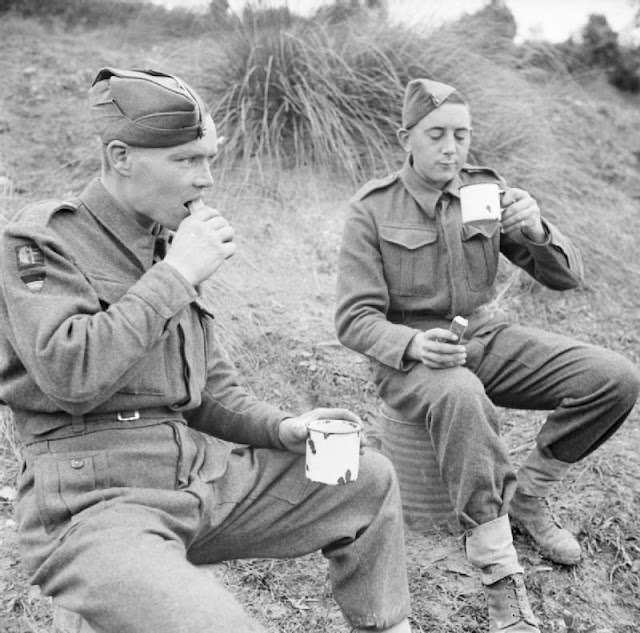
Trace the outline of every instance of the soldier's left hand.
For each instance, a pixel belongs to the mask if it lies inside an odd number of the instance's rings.
[[[357,423],[362,426],[362,422],[358,416],[349,410],[340,408],[316,408],[299,416],[285,419],[280,423],[279,430],[279,438],[283,445],[291,452],[300,454],[304,454],[306,450],[306,441],[308,433],[307,428],[307,424],[312,421],[320,419],[341,419]],[[361,432],[361,439],[363,435]]]
[[[535,242],[542,243],[546,240],[546,232],[542,222],[539,206],[533,197],[524,190],[516,188],[509,188],[504,193],[501,200],[502,211],[501,224],[501,232],[511,237],[516,241],[524,243],[523,237]]]

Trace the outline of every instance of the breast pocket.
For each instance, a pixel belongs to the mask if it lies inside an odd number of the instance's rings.
[[[380,242],[384,271],[390,293],[399,296],[419,296],[430,297],[435,295],[437,291],[437,284],[438,238],[436,230],[423,227],[405,226],[381,226],[379,230]]]
[[[171,336],[177,338],[175,327],[170,324],[154,347],[128,372],[127,381],[119,391],[123,393],[130,393],[138,395],[164,395],[169,388],[168,375],[167,348],[166,339]],[[102,309],[106,311],[113,304],[120,300],[125,293],[136,283],[136,279],[126,279],[120,280],[92,274],[87,276],[98,297]]]
[[[462,225],[462,243],[465,256],[466,276],[468,286],[471,291],[478,291],[488,287],[495,281],[499,258],[499,222],[470,223]]]

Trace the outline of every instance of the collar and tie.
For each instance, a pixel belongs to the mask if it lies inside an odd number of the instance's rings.
[[[163,260],[171,243],[173,237],[173,233],[158,223],[156,223],[152,229],[152,233],[155,237],[153,257],[153,264]]]
[[[163,260],[173,239],[174,232],[164,227],[157,222],[153,227],[152,234],[155,238],[153,258],[153,265]],[[199,296],[192,302],[202,317],[215,318],[213,311],[209,306],[208,303],[202,295],[202,287],[195,288]]]
[[[413,167],[411,157],[408,157],[405,162],[399,173],[402,181],[406,189],[429,218],[435,219],[437,212],[441,211],[443,207],[448,205],[454,197],[459,197],[459,192],[460,178],[458,174],[442,189],[437,188],[429,184],[420,177]]]

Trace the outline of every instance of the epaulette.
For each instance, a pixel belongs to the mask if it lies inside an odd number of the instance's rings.
[[[50,219],[58,212],[64,210],[76,212],[78,208],[76,202],[67,201],[63,201],[55,199],[47,199],[29,205],[23,208],[14,215],[12,221],[24,221],[31,222],[45,226],[49,223]]]
[[[370,180],[357,191],[352,198],[352,201],[356,201],[361,200],[374,191],[386,188],[393,183],[399,178],[399,173],[395,172],[388,175],[383,178]]]
[[[465,163],[460,171],[460,177],[463,183],[482,181],[482,179],[492,181],[502,182],[503,178],[493,168]]]

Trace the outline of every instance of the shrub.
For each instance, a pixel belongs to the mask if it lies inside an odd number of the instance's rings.
[[[607,68],[615,64],[619,55],[618,35],[613,31],[604,15],[596,14],[591,14],[586,25],[582,30],[582,48],[586,63],[591,66],[598,67]]]
[[[491,58],[503,58],[512,55],[514,46],[513,41],[517,31],[516,21],[512,13],[503,0],[492,0],[474,14],[464,14],[457,20],[453,22],[447,27],[447,31],[458,39],[465,40],[470,48]]]
[[[226,151],[232,158],[259,156],[286,165],[312,163],[339,166],[355,177],[364,166],[386,161],[390,136],[397,124],[404,77],[393,62],[390,51],[367,43],[363,47],[334,36],[335,32],[311,25],[296,30],[250,29],[240,32],[227,44],[224,63],[217,66],[219,75],[214,84],[222,87],[222,94],[214,115],[227,137]]]
[[[142,5],[133,1],[108,2],[101,2],[97,0],[0,0],[0,12],[12,10],[25,17],[35,17],[48,19],[53,18],[58,18],[70,25],[81,24],[91,26],[99,24],[109,24],[121,20],[125,21],[141,11]]]
[[[202,15],[183,9],[168,10],[164,7],[136,0],[0,0],[0,14],[11,11],[27,18],[36,18],[47,21],[58,20],[68,27],[94,28],[112,25],[124,26],[131,23],[142,24],[147,30],[154,31],[159,35],[167,35],[176,37],[193,35],[228,28],[237,22],[228,12],[228,6],[224,0],[213,0],[210,4],[209,13]]]
[[[550,76],[565,74],[579,75],[589,70],[584,58],[581,45],[577,44],[574,40],[568,38],[567,42],[555,43],[544,41],[527,41],[518,46],[514,53],[516,60],[516,68],[531,70],[544,71],[546,80]]]
[[[395,135],[400,122],[403,89],[408,80],[418,76],[454,84],[475,104],[486,110],[485,125],[481,124],[478,154],[491,153],[490,142],[505,152],[511,146],[500,130],[517,129],[515,155],[527,150],[525,139],[534,132],[519,121],[518,107],[512,100],[507,106],[502,95],[489,94],[505,71],[467,48],[466,37],[444,29],[423,36],[407,28],[369,23],[362,33],[356,24],[348,23],[333,28],[312,23],[289,29],[245,29],[236,33],[223,44],[223,56],[209,69],[207,83],[214,87],[214,97],[218,102],[213,115],[226,138],[224,158],[228,160],[251,157],[288,166],[314,163],[335,168],[356,180],[375,171],[393,169],[402,157]],[[496,112],[504,116],[509,108],[515,111],[515,120],[496,125]],[[525,83],[515,80],[528,95],[527,109],[538,98]],[[504,80],[513,83],[515,79],[510,75]]]
[[[610,83],[620,90],[633,93],[640,93],[640,52],[636,49],[626,49],[621,49],[619,56],[611,69],[608,71],[607,76]]]
[[[400,122],[403,89],[409,79],[425,77],[456,85],[483,116],[478,128],[477,155],[491,157],[497,152],[511,151],[515,157],[531,149],[529,141],[541,131],[524,124],[521,118],[523,110],[540,101],[534,90],[510,71],[491,62],[483,54],[468,49],[466,37],[444,28],[425,35],[404,27],[367,22],[365,29],[354,23],[344,23],[334,27],[315,24],[296,25],[291,29],[246,29],[236,32],[223,44],[222,59],[217,58],[207,73],[206,84],[212,86],[215,119],[227,139],[223,159],[252,158],[275,162],[283,166],[317,164],[334,168],[356,180],[397,166],[402,157],[395,134]],[[529,102],[505,101],[501,93],[508,84],[511,91],[521,90]],[[513,130],[513,145],[504,130]],[[497,119],[497,114],[508,117],[506,123]]]

